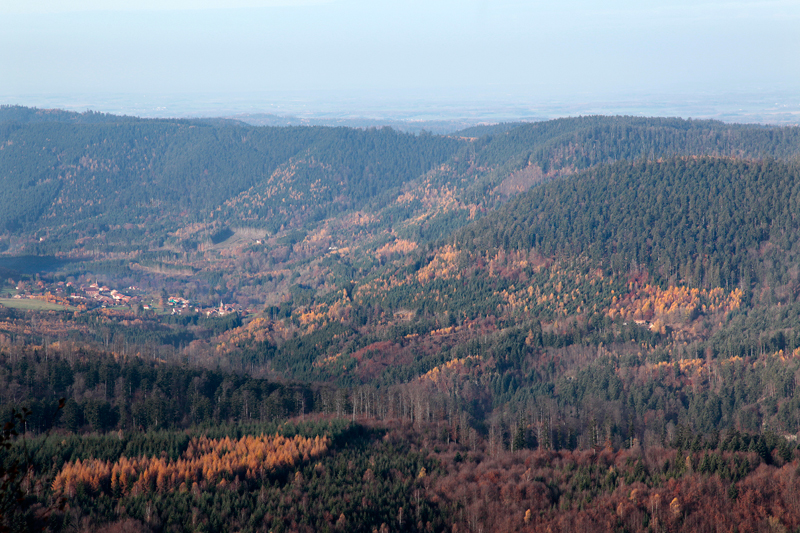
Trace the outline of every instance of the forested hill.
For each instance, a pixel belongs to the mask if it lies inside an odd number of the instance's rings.
[[[490,135],[497,135],[519,127],[523,125],[523,122],[507,122],[509,123],[487,124],[482,124],[463,129],[452,133],[453,136],[457,136],[471,138],[478,138]]]
[[[523,249],[533,248],[546,256],[585,256],[619,270],[626,270],[632,263],[647,266],[655,276],[664,280],[677,279],[688,284],[707,287],[748,285],[756,279],[782,285],[787,282],[789,270],[797,261],[800,226],[796,217],[800,200],[800,174],[797,165],[770,160],[758,162],[713,158],[675,158],[657,162],[622,162],[596,168],[566,180],[554,181],[534,189],[455,235],[452,241],[470,250]]]
[[[82,113],[57,109],[44,109],[32,108],[16,105],[0,105],[0,124],[7,123],[23,124],[46,123],[93,124],[105,123],[162,122],[192,124],[198,124],[221,127],[234,125],[247,127],[247,124],[238,120],[221,118],[172,119],[168,118],[156,119],[145,119],[134,116],[116,115],[88,110]]]
[[[589,117],[479,128],[454,136],[408,135],[387,128],[251,127],[225,121],[144,120],[3,107],[0,122],[0,362],[0,470],[8,473],[0,494],[0,530],[193,531],[636,531],[799,530],[798,477],[800,470],[800,266],[800,129],[728,125],[717,122],[621,117]],[[14,439],[14,427],[29,433]]]
[[[137,117],[125,116],[120,116],[98,112],[88,111],[81,113],[73,112],[57,109],[42,109],[13,105],[2,105],[0,109],[0,124],[5,123],[30,124],[32,123],[53,122],[80,124],[132,122],[139,122],[144,120]]]
[[[654,159],[679,155],[703,155],[757,159],[769,157],[796,161],[800,155],[800,127],[769,127],[749,125],[734,125],[708,120],[686,120],[675,118],[650,118],[590,116],[519,125],[506,131],[493,132],[483,138],[487,144],[479,159],[482,164],[499,164],[519,158],[540,166],[545,171],[567,167],[581,169],[599,164],[622,160]]]
[[[0,109],[0,237],[12,234],[38,242],[43,236],[49,244],[34,253],[65,252],[83,239],[104,234],[111,227],[123,232],[115,237],[134,249],[162,248],[165,232],[185,236],[198,230],[176,233],[191,224],[204,225],[201,241],[225,226],[253,228],[269,235],[292,230],[311,232],[324,221],[358,212],[383,232],[390,228],[421,244],[442,237],[539,182],[619,160],[653,160],[686,155],[796,161],[800,155],[800,128],[729,125],[712,121],[624,117],[581,117],[526,124],[505,124],[476,128],[470,135],[491,132],[481,137],[414,135],[391,130],[312,127],[250,127],[233,121],[151,119],[5,106]],[[174,237],[168,246],[186,247],[181,237]]]
[[[268,179],[280,169],[278,181],[293,181],[294,187],[272,201],[280,204],[288,200],[306,207],[340,199],[347,208],[420,175],[451,157],[464,141],[441,137],[404,135],[389,129],[364,131],[341,128],[293,128],[217,127],[182,121],[141,121],[137,122],[85,124],[41,123],[22,125],[14,123],[0,124],[0,178],[3,184],[0,202],[0,226],[12,231],[23,226],[72,224],[98,217],[105,223],[121,224],[183,212],[191,220],[208,219],[210,212],[241,192]],[[286,209],[274,217],[292,218]]]

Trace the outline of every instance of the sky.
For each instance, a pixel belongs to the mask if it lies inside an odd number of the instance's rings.
[[[368,103],[384,100],[514,102],[580,101],[665,95],[800,92],[800,0],[707,1],[703,0],[593,0],[226,0],[0,0],[0,103],[26,104],[42,97],[82,98],[88,105],[111,95],[168,96],[190,99],[195,95],[212,95],[218,100],[286,98],[311,94]]]

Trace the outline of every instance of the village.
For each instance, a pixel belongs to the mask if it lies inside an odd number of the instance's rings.
[[[167,305],[172,308],[171,315],[179,315],[197,313],[205,316],[209,318],[217,316],[219,317],[228,315],[234,313],[241,313],[241,308],[236,304],[225,304],[221,301],[218,307],[203,308],[191,306],[191,300],[176,296],[172,296],[167,299]],[[144,309],[150,309],[146,305]]]
[[[242,313],[241,307],[236,304],[227,304],[220,302],[218,306],[204,307],[193,305],[191,301],[181,296],[163,296],[157,301],[137,286],[130,286],[122,291],[109,287],[96,281],[88,285],[74,283],[70,281],[56,281],[49,283],[42,280],[36,281],[21,281],[13,286],[17,293],[9,296],[13,300],[37,300],[82,311],[103,308],[127,308],[141,312],[155,312],[159,311],[173,315],[181,315],[198,314],[209,318],[225,316],[234,313]]]
[[[81,285],[68,281],[60,281],[48,282],[40,279],[35,281],[20,281],[13,287],[17,292],[10,297],[15,300],[39,300],[80,310],[86,310],[105,307],[133,306],[140,302],[139,296],[124,293],[96,282],[89,285]],[[128,291],[139,291],[134,287],[129,287]]]

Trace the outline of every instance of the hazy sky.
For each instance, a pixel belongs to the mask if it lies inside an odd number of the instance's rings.
[[[0,0],[0,96],[133,93],[150,94],[240,93],[286,91],[317,91],[359,95],[369,98],[413,96],[483,98],[611,97],[622,94],[800,90],[800,0],[713,2],[701,0],[605,0],[474,1],[468,0],[204,0]]]

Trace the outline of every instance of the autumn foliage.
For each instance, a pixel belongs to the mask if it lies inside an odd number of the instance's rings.
[[[652,322],[656,328],[661,329],[664,324],[672,324],[688,321],[700,315],[710,315],[734,311],[740,307],[743,293],[739,288],[729,292],[719,287],[710,290],[680,286],[669,286],[666,290],[649,284],[639,290],[633,290],[622,298],[614,297],[608,315],[613,318],[631,319]]]
[[[302,436],[286,437],[280,435],[262,436],[246,436],[234,441],[228,437],[221,439],[209,439],[204,436],[191,440],[187,449],[177,461],[168,460],[163,457],[122,457],[114,463],[95,459],[67,463],[56,476],[52,485],[54,492],[61,492],[68,496],[74,496],[78,485],[83,484],[95,492],[110,492],[117,495],[138,494],[156,491],[186,490],[195,484],[224,486],[235,478],[250,480],[259,479],[279,469],[320,457],[326,453],[330,444],[330,439],[326,437],[307,438]]]

